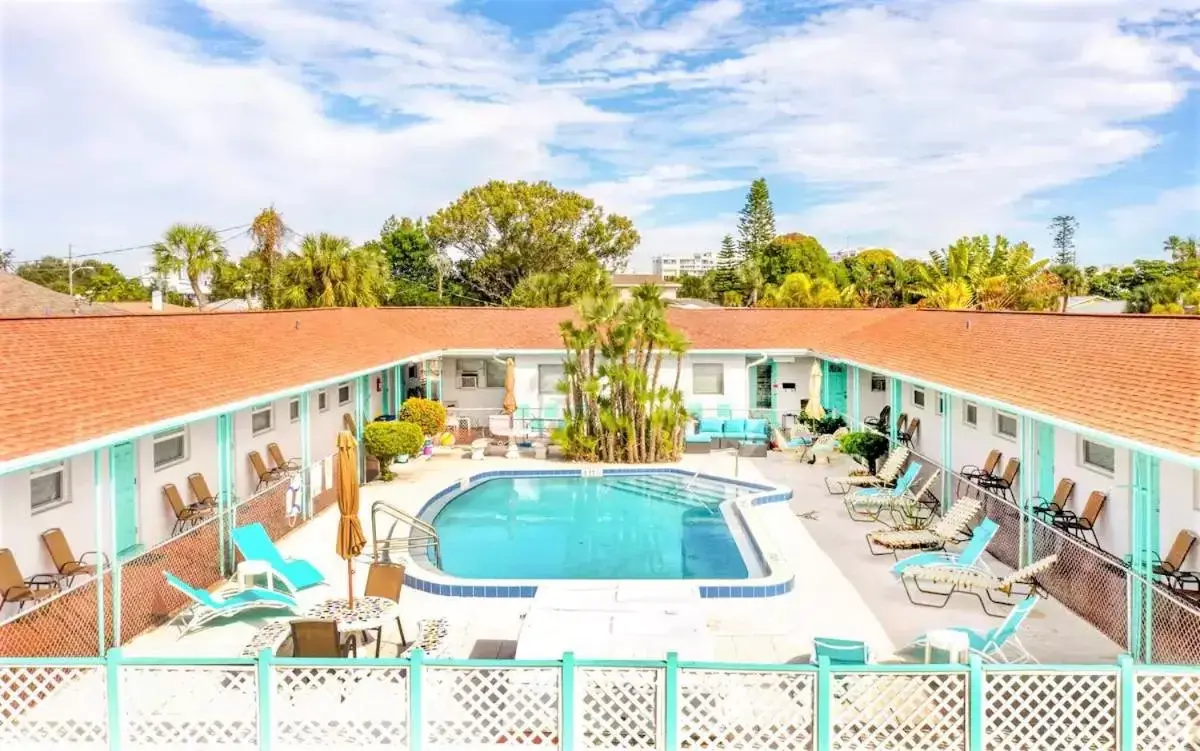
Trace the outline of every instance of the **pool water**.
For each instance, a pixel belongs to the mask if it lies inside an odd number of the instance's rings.
[[[443,571],[454,576],[479,579],[748,579],[748,568],[718,504],[736,494],[736,486],[673,475],[649,474],[600,477],[521,477],[488,479],[454,496],[433,520],[441,541]]]

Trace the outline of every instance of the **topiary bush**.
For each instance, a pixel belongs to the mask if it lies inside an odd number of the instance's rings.
[[[867,463],[872,473],[874,473],[876,460],[881,457],[887,452],[889,443],[887,437],[874,431],[855,431],[843,435],[840,439],[840,443],[843,453],[860,457]]]
[[[447,412],[445,406],[439,402],[422,398],[411,398],[404,402],[398,416],[399,420],[416,424],[422,431],[424,436],[435,436],[445,429]]]
[[[809,427],[815,435],[821,435],[831,434],[840,428],[847,426],[845,420],[841,415],[831,412],[827,412],[825,416],[819,419],[814,419],[806,415],[802,414],[798,417],[799,422]]]
[[[424,436],[419,426],[410,422],[370,422],[364,429],[364,444],[367,451],[379,460],[382,479],[386,481],[393,479],[394,475],[390,470],[390,466],[398,456],[415,455],[421,450],[424,442]]]

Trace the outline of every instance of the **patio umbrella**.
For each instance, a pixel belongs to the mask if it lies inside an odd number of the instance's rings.
[[[341,431],[338,435],[337,499],[340,515],[338,526],[337,553],[347,564],[349,604],[353,607],[353,558],[362,553],[366,540],[358,517],[359,507],[359,487],[357,482],[358,448],[357,443],[353,435],[347,431]]]
[[[505,393],[502,404],[503,412],[511,417],[517,409],[517,405],[515,395],[515,360],[512,358],[506,358]]]
[[[822,371],[820,361],[814,360],[810,376],[809,389],[809,399],[804,411],[807,416],[815,420],[823,418],[826,413],[821,404],[820,396],[822,387]]]

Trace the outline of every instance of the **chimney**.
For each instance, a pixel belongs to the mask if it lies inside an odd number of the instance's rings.
[[[163,311],[163,295],[161,289],[154,289],[152,292],[151,308],[155,311]]]

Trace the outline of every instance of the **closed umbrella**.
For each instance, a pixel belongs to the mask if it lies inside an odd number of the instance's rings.
[[[338,526],[337,553],[347,564],[349,604],[353,607],[353,574],[352,559],[362,553],[366,540],[358,517],[359,509],[359,488],[357,480],[358,448],[354,435],[347,431],[341,431],[338,435],[337,499],[340,516]]]
[[[509,428],[508,447],[506,451],[506,458],[517,458],[518,454],[515,438],[515,428],[513,416],[517,408],[515,393],[515,360],[511,358],[506,358],[505,394],[502,404],[502,409],[510,418]]]
[[[822,371],[820,361],[814,360],[810,376],[809,389],[809,399],[805,408],[805,414],[814,420],[818,420],[824,417],[826,413],[821,403],[820,397],[822,386]]]

